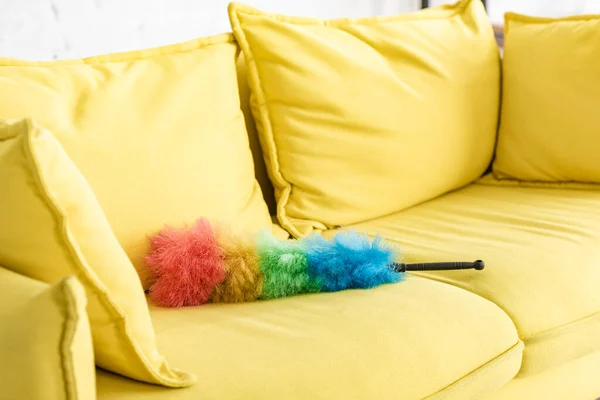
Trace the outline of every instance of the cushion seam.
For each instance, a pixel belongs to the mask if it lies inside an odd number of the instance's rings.
[[[375,25],[384,22],[432,20],[439,20],[450,19],[463,13],[474,0],[462,0],[454,4],[445,6],[446,15],[419,15],[415,13],[403,14],[385,17],[351,18],[332,19],[328,20],[286,16],[281,14],[265,13],[247,5],[236,3],[230,3],[228,8],[232,29],[235,34],[237,41],[243,52],[248,66],[250,87],[256,98],[260,114],[257,119],[261,121],[259,133],[263,135],[267,144],[270,161],[267,167],[272,170],[272,174],[275,179],[273,183],[282,191],[276,200],[277,206],[277,216],[281,225],[296,238],[303,236],[295,224],[291,222],[287,213],[286,206],[289,204],[294,185],[283,177],[277,146],[264,89],[262,85],[257,63],[241,25],[240,14],[263,16],[291,24],[314,25],[323,25],[335,27],[339,25]],[[313,220],[301,218],[303,221],[312,222]],[[308,19],[312,22],[307,24]]]
[[[565,324],[558,326],[527,336],[521,337],[521,338],[525,343],[529,343],[538,341],[554,335],[562,333],[562,331],[566,331],[571,329],[574,326],[582,324],[598,319],[600,320],[600,311],[587,316],[568,322]]]
[[[573,325],[587,322],[585,320],[600,319],[600,310],[590,315],[566,322],[565,324],[555,326],[531,335],[523,336],[519,335],[519,338],[525,343],[529,343],[533,341],[541,340],[547,336],[551,336],[561,330],[568,330]],[[442,283],[454,286],[462,290],[468,291],[470,293],[493,303],[497,305],[497,303],[491,299],[480,294],[473,292],[466,288],[454,284],[442,279],[438,279],[437,277],[429,275],[423,275],[420,273],[412,273],[415,275],[426,279],[430,279]],[[384,239],[397,243],[397,241],[389,238]],[[520,330],[515,325],[517,331]],[[507,313],[502,307],[503,312]],[[513,319],[510,320],[514,323]]]
[[[73,355],[70,348],[73,342],[75,336],[77,324],[80,319],[80,316],[75,305],[77,300],[70,289],[67,286],[67,282],[63,280],[60,284],[64,299],[64,303],[65,319],[63,325],[63,331],[61,337],[60,352],[61,350],[61,364],[65,386],[66,398],[75,400],[78,399],[77,392],[77,381],[75,372],[73,369]]]
[[[200,38],[182,43],[156,47],[142,50],[138,50],[107,54],[76,59],[52,61],[30,61],[7,58],[0,57],[0,67],[49,67],[63,65],[96,65],[121,62],[146,60],[153,57],[183,54],[203,49],[210,46],[225,43],[235,43],[235,39],[231,33],[225,33],[204,38]]]
[[[491,172],[479,178],[475,183],[478,184],[493,186],[519,186],[532,185],[532,187],[547,188],[561,188],[585,190],[600,190],[600,183],[590,182],[568,181],[552,181],[530,180],[523,180],[512,178],[500,178],[496,172]]]
[[[458,385],[464,380],[470,377],[475,376],[479,374],[483,371],[492,367],[496,364],[498,364],[511,357],[514,353],[519,351],[523,349],[524,345],[522,341],[518,340],[517,342],[505,351],[483,364],[482,364],[471,371],[467,374],[434,393],[426,397],[424,400],[433,400],[437,396],[456,385]],[[519,371],[515,371],[515,374]]]
[[[367,26],[385,22],[431,20],[438,20],[449,19],[461,14],[473,0],[462,0],[456,3],[445,5],[442,11],[446,11],[447,15],[439,15],[427,14],[419,15],[418,12],[400,14],[388,16],[377,16],[357,18],[344,18],[324,19],[305,17],[300,17],[274,13],[264,12],[248,5],[237,3],[231,3],[234,13],[267,17],[281,22],[305,25],[321,25],[335,27],[339,25],[362,25]]]
[[[67,217],[63,211],[55,202],[44,180],[39,171],[41,171],[37,157],[33,151],[32,141],[34,132],[38,132],[38,126],[27,118],[27,136],[24,142],[25,152],[29,160],[28,167],[34,166],[36,171],[31,171],[38,191],[60,226],[60,242],[73,262],[77,274],[92,290],[99,299],[102,305],[108,312],[111,318],[116,324],[120,333],[126,337],[126,347],[129,347],[138,358],[147,373],[158,382],[162,382],[174,386],[182,386],[182,381],[173,379],[160,375],[148,361],[145,354],[140,351],[138,342],[132,337],[128,325],[127,317],[112,300],[105,289],[101,289],[94,278],[90,273],[90,269],[82,254],[78,246],[73,242]]]
[[[561,325],[555,326],[531,335],[523,336],[519,335],[519,338],[526,343],[534,340],[538,340],[548,335],[552,335],[556,329],[556,331],[567,328],[571,325],[585,322],[585,320],[599,318],[600,320],[600,311],[587,316],[573,320]],[[495,301],[478,293],[476,293],[466,288],[436,277],[431,275],[424,275],[417,272],[413,272],[414,275],[417,276],[453,286],[466,291],[474,295],[482,298],[495,304],[499,307]],[[397,241],[386,237],[385,240],[397,243]],[[520,330],[515,325],[517,331]],[[507,313],[502,307],[503,312]],[[539,334],[540,338],[536,338]],[[513,319],[510,320],[514,323]]]
[[[547,24],[551,23],[572,22],[583,21],[600,20],[600,14],[595,14],[577,15],[562,17],[551,17],[531,16],[513,12],[507,12],[505,15],[505,22],[513,21],[526,22],[536,24]]]
[[[272,170],[272,174],[275,179],[275,184],[280,188],[281,192],[277,201],[277,215],[280,223],[286,229],[295,237],[302,236],[296,228],[288,219],[285,207],[287,205],[292,189],[292,184],[286,180],[281,172],[280,164],[271,121],[266,105],[265,93],[262,87],[257,64],[244,33],[240,26],[240,22],[236,15],[232,3],[229,7],[229,12],[233,31],[237,33],[242,40],[237,40],[244,54],[248,66],[250,86],[254,93],[260,112],[259,119],[261,120],[262,132],[268,144],[268,149],[270,161],[268,167]]]

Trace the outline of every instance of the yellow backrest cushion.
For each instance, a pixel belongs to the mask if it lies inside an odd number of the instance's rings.
[[[505,43],[504,47],[502,111],[496,156],[493,167],[495,178],[528,181],[600,183],[600,165],[598,152],[600,138],[600,16],[580,16],[561,18],[539,18],[507,13],[505,19]]]
[[[74,274],[85,287],[88,299],[88,311],[93,338],[97,366],[142,381],[176,387],[192,384],[194,379],[187,374],[170,368],[156,348],[155,336],[143,290],[134,268],[116,239],[90,187],[51,133],[27,119],[14,123],[0,122],[0,225],[0,265],[23,275],[49,283]]]
[[[38,63],[0,58],[0,118],[32,118],[52,132],[89,183],[104,211],[117,238],[138,271],[146,289],[149,285],[144,257],[148,249],[147,236],[155,233],[166,224],[180,226],[204,216],[230,223],[235,229],[253,231],[271,227],[271,220],[254,175],[252,158],[239,99],[236,70],[239,49],[230,33],[160,48],[74,60]]]
[[[490,164],[495,142],[499,101],[499,54],[492,28],[481,2],[474,0],[464,0],[456,4],[398,16],[355,19],[322,20],[269,14],[241,4],[230,4],[229,11],[232,28],[248,63],[252,105],[269,174],[274,184],[279,222],[295,236],[304,236],[312,231],[358,222],[398,211],[466,184],[480,176]]]
[[[74,277],[67,277],[52,286],[28,278],[0,267],[0,397],[4,400],[92,400],[96,398],[95,372],[92,342],[86,310],[86,296],[80,283]]]

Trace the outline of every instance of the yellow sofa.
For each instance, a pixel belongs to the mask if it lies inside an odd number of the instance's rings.
[[[91,400],[151,399],[402,399],[546,399],[595,399],[600,397],[600,208],[600,186],[593,182],[567,182],[517,181],[488,170],[458,187],[395,212],[342,226],[379,236],[399,245],[406,261],[469,260],[482,257],[487,265],[484,271],[452,271],[409,274],[404,282],[371,289],[298,296],[277,300],[237,304],[215,304],[175,309],[161,308],[147,302],[160,353],[173,365],[196,376],[197,384],[183,388],[171,388],[140,382],[96,367],[94,384],[85,373],[93,361],[92,336],[86,326],[77,331],[77,346],[65,344],[66,332],[56,346],[69,355],[43,363],[45,368],[62,368],[58,377],[35,378],[46,370],[33,367],[49,350],[35,343],[58,339],[25,336],[32,346],[15,340],[15,317],[24,303],[47,288],[34,279],[0,274],[1,283],[12,290],[0,294],[0,339],[6,334],[18,345],[0,348],[0,399],[19,399],[28,393],[9,380],[11,368],[23,368],[40,386],[53,382],[51,398]],[[236,58],[240,100],[254,162],[255,175],[272,215],[281,214],[281,188],[274,189],[264,159],[258,134],[244,57]],[[68,278],[77,295],[77,315],[85,320],[85,296],[73,278]],[[76,358],[85,380],[68,368],[67,357]],[[22,365],[8,365],[6,361],[23,352]],[[327,225],[319,234],[334,235],[340,227]],[[0,102],[0,118],[16,116],[3,114],[10,104]],[[47,120],[56,130],[64,126],[64,121]],[[273,229],[284,237],[287,233],[277,223]],[[485,155],[485,168],[492,162],[492,154]],[[64,394],[55,380],[64,381]]]

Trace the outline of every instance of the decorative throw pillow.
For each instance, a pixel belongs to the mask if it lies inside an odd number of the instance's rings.
[[[74,277],[67,277],[52,286],[23,276],[0,267],[0,360],[0,386],[3,400],[87,400],[96,398],[95,372],[91,333],[86,310],[86,296],[80,283]]]
[[[156,348],[155,336],[144,293],[134,268],[113,234],[100,206],[88,184],[51,133],[27,119],[14,123],[0,122],[0,226],[0,265],[18,273],[50,284],[69,275],[75,275],[85,287],[88,300],[88,312],[94,344],[96,364],[103,368],[142,381],[174,387],[191,385],[194,380],[190,375],[170,368]]]
[[[546,182],[559,182],[600,183],[600,166],[597,149],[600,145],[600,68],[600,16],[577,16],[561,18],[531,17],[508,12],[505,17],[505,40],[504,51],[502,111],[496,156],[493,167],[494,176],[499,179]]]
[[[234,229],[256,231],[262,228],[271,228],[271,220],[254,174],[253,163],[238,94],[236,67],[239,50],[231,33],[159,48],[66,61],[40,62],[0,59],[0,118],[32,118],[53,133],[91,186],[117,238],[138,271],[144,286],[148,289],[147,270],[143,258],[148,249],[147,236],[156,233],[166,224],[178,226],[192,222],[201,216],[227,221]]]
[[[499,53],[492,27],[480,1],[464,0],[459,3],[396,16],[353,19],[324,20],[269,14],[235,2],[229,6],[232,29],[247,60],[253,108],[268,170],[275,187],[278,217],[281,224],[296,237],[305,236],[312,231],[346,225],[396,212],[467,184],[480,176],[490,164],[495,143],[499,104],[500,70]]]

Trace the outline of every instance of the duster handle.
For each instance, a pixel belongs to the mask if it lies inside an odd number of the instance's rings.
[[[392,263],[391,268],[398,272],[417,271],[429,271],[452,270],[461,270],[468,269],[483,270],[486,264],[481,260],[477,260],[473,262],[442,262],[420,263]]]

